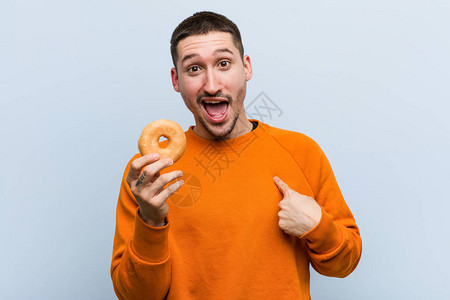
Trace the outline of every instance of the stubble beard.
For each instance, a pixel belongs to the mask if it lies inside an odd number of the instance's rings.
[[[203,118],[200,118],[200,122],[209,134],[217,139],[226,139],[230,135],[234,128],[239,118],[239,113],[237,113],[234,117],[231,123],[228,128],[221,132],[218,132],[214,131],[214,127],[222,126],[220,125],[222,124],[212,125],[208,124]]]

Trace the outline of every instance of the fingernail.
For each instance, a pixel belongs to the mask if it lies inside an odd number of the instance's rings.
[[[172,159],[168,159],[169,165],[172,165],[173,164],[173,160]]]
[[[179,175],[180,177],[183,176],[183,172],[181,171],[179,171]]]
[[[184,180],[181,179],[178,181],[180,186],[184,184]]]

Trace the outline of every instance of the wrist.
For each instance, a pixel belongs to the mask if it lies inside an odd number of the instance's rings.
[[[164,227],[167,223],[165,218],[164,218],[161,220],[155,220],[151,218],[149,218],[143,215],[143,214],[140,208],[138,211],[138,214],[140,218],[141,218],[143,222],[144,222],[148,225],[154,227]]]

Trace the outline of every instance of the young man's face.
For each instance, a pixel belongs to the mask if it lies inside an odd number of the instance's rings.
[[[234,44],[231,33],[214,31],[204,35],[197,35],[188,37],[180,41],[177,47],[178,56],[177,69],[172,68],[171,75],[174,89],[180,93],[188,109],[193,113],[196,124],[194,131],[201,137],[212,139],[219,137],[227,139],[236,137],[252,128],[245,114],[243,102],[246,94],[246,82],[252,78],[252,70],[249,56],[241,57],[239,51]]]

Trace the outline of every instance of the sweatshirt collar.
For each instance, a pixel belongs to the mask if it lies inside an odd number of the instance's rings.
[[[203,150],[212,149],[222,152],[231,152],[240,153],[252,144],[263,132],[262,128],[264,124],[258,120],[250,119],[248,121],[254,121],[258,122],[257,128],[245,134],[235,138],[224,140],[226,139],[222,139],[212,140],[206,139],[199,136],[193,131],[194,126],[190,126],[190,127],[186,132],[187,143],[188,147],[192,147]]]

